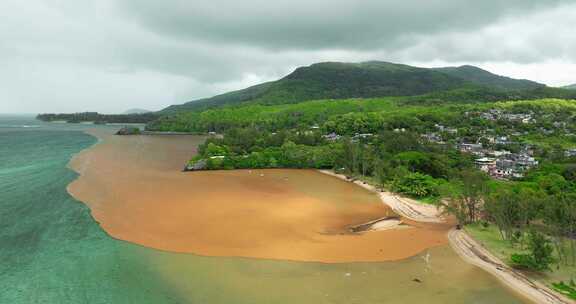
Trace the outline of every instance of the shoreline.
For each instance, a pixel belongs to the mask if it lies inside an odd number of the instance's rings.
[[[447,234],[448,242],[452,248],[464,261],[481,269],[496,277],[503,285],[519,295],[536,303],[574,303],[539,283],[531,280],[506,266],[499,260],[491,255],[487,250],[477,243],[463,231],[452,229]],[[350,182],[365,189],[378,194],[380,201],[402,217],[415,222],[441,226],[446,224],[446,219],[440,217],[437,208],[431,205],[422,205],[412,200],[400,198],[388,192],[381,192],[373,186],[359,181],[352,181],[345,176],[324,170],[314,170],[314,171],[337,178],[344,181]],[[94,218],[111,237],[144,246],[174,252],[187,252],[160,248],[132,240],[121,236],[119,237],[106,229],[103,222],[99,220],[93,205],[88,203],[71,190],[71,185],[83,177],[90,164],[82,163],[83,167],[78,167],[79,163],[75,161],[107,141],[96,132],[85,132],[98,139],[95,143],[73,156],[67,166],[79,174],[78,178],[67,186],[68,193],[89,207]],[[267,257],[255,255],[231,255],[209,254],[201,252],[188,252],[203,256],[236,256],[250,258],[279,260],[339,263],[335,261],[321,261],[312,259]],[[356,262],[371,262],[359,258]],[[384,259],[389,261],[394,259]]]
[[[319,172],[349,182],[351,182],[365,189],[375,193],[378,195],[381,201],[399,215],[403,217],[417,222],[426,223],[446,223],[446,219],[441,217],[441,213],[438,208],[432,205],[425,205],[408,198],[405,198],[391,192],[378,190],[375,186],[363,182],[359,180],[351,180],[346,176],[342,174],[338,174],[329,170],[316,170]]]
[[[449,242],[454,251],[456,251],[461,258],[467,262],[487,271],[512,290],[536,303],[552,303],[569,304],[575,302],[560,294],[538,281],[529,278],[520,272],[508,266],[463,230],[452,229],[448,234]]]
[[[193,174],[183,174],[179,169],[182,163],[193,151],[192,137],[164,136],[115,136],[106,130],[93,129],[85,131],[99,140],[95,144],[75,155],[67,165],[80,176],[66,188],[72,196],[89,207],[93,217],[110,237],[165,251],[196,254],[202,256],[231,256],[264,259],[330,263],[394,261],[414,256],[429,248],[449,245],[446,236],[447,227],[421,225],[407,221],[403,223],[393,219],[386,219],[390,210],[372,193],[349,184],[331,180],[315,170],[268,170],[210,171]],[[291,250],[297,244],[302,250]],[[235,233],[240,227],[244,233]]]
[[[450,246],[465,262],[474,265],[487,272],[498,279],[501,283],[514,292],[523,297],[535,303],[565,304],[576,303],[538,281],[532,280],[520,272],[508,266],[464,231],[453,228],[448,233],[448,238]],[[416,221],[428,223],[444,223],[446,220],[439,217],[440,213],[433,205],[429,208],[422,208],[429,206],[413,201],[407,201],[392,193],[379,191],[376,187],[358,180],[352,180],[344,175],[335,173],[328,170],[317,170],[320,172],[353,183],[366,189],[378,193],[383,203],[387,205],[401,216]],[[432,217],[436,217],[435,221]]]

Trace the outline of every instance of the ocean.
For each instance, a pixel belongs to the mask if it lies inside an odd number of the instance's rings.
[[[37,121],[30,117],[5,117],[0,117],[0,284],[0,303],[178,303],[168,290],[163,290],[160,283],[150,281],[155,277],[146,273],[145,261],[139,258],[137,251],[146,250],[138,246],[114,240],[104,233],[90,215],[90,209],[67,194],[66,187],[77,175],[66,166],[73,155],[95,143],[97,139],[82,132],[85,126],[48,124]]]
[[[204,257],[191,254],[180,254],[156,250],[113,239],[102,230],[86,206],[69,195],[65,187],[78,176],[66,166],[74,155],[96,143],[95,138],[82,132],[89,126],[42,123],[30,117],[0,117],[0,303],[22,304],[135,303],[193,303],[212,304],[261,303],[504,303],[525,303],[485,272],[460,260],[448,246],[434,248],[414,257],[396,262],[331,264],[281,261],[228,257]]]

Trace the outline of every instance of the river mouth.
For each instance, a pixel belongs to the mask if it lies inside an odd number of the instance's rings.
[[[78,155],[70,164],[81,176],[68,187],[70,193],[91,208],[94,217],[106,232],[115,238],[166,251],[211,256],[229,256],[298,261],[309,261],[329,263],[386,261],[403,259],[417,254],[426,249],[447,244],[446,232],[449,227],[442,225],[408,223],[411,229],[383,229],[376,231],[350,233],[350,228],[378,219],[395,215],[379,199],[377,195],[353,184],[310,170],[286,170],[280,169],[260,170],[214,171],[186,173],[180,172],[181,167],[205,138],[196,136],[112,136],[108,129],[90,132],[101,139],[101,143]]]

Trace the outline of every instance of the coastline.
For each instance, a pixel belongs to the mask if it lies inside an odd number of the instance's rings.
[[[498,279],[503,284],[508,288],[525,298],[535,303],[566,304],[574,303],[575,302],[549,288],[540,282],[531,279],[517,270],[514,270],[492,254],[464,231],[453,228],[448,233],[448,238],[451,248],[466,262],[482,269]],[[415,201],[404,199],[392,193],[379,191],[376,187],[358,180],[352,180],[344,175],[335,173],[328,170],[317,170],[320,172],[353,183],[366,189],[378,193],[383,203],[389,206],[398,214],[413,221],[429,223],[444,223],[446,219],[440,217],[440,212],[436,207],[428,205],[424,205]]]
[[[572,303],[540,283],[532,281],[519,273],[510,269],[474,241],[462,231],[450,230],[447,235],[447,240],[455,252],[466,262],[480,268],[494,276],[510,289],[525,298],[537,303]],[[367,190],[378,194],[380,201],[402,217],[416,223],[423,223],[426,227],[443,226],[448,225],[445,218],[440,218],[438,210],[433,205],[422,205],[414,201],[400,198],[393,194],[386,192],[381,192],[373,186],[357,181],[351,181],[346,176],[323,170],[315,170],[324,175],[328,175],[361,187]],[[97,138],[97,142],[73,156],[68,166],[79,174],[79,179],[90,170],[90,162],[76,162],[79,158],[106,143],[106,139],[93,132],[88,133]],[[258,258],[303,261],[312,261],[334,263],[353,260],[328,259],[324,260],[297,257],[289,257],[281,255],[274,256],[246,254],[235,254],[231,256],[241,256]],[[178,252],[186,252],[208,256],[230,256],[230,255],[211,252],[191,252],[187,250],[172,250],[168,248],[161,248],[120,236],[111,233],[112,237],[163,250]],[[104,222],[98,219],[99,215],[95,208],[99,206],[87,203],[70,188],[74,182],[66,187],[72,195],[89,206],[95,219],[100,223],[103,229],[110,233],[105,227]],[[415,230],[416,229],[398,229],[394,228],[384,231],[377,231],[369,232],[363,235],[373,236],[380,233]],[[391,259],[352,259],[359,261],[387,261],[403,259],[414,254]],[[370,242],[378,242],[374,239]]]
[[[425,205],[408,198],[405,198],[391,192],[384,191],[380,191],[374,186],[359,180],[351,180],[344,175],[335,173],[335,172],[328,170],[317,170],[320,172],[327,175],[335,177],[348,182],[352,182],[361,187],[377,194],[383,203],[392,209],[396,213],[403,217],[417,222],[426,223],[446,223],[446,219],[441,217],[441,212],[434,205]]]
[[[446,236],[447,227],[442,225],[426,225],[404,220],[405,225],[387,217],[391,215],[390,210],[371,192],[342,181],[335,181],[314,170],[284,170],[280,169],[260,170],[213,171],[189,173],[180,172],[181,164],[195,151],[193,141],[199,142],[198,137],[174,136],[114,136],[105,130],[89,130],[89,134],[98,138],[99,142],[74,156],[68,166],[81,175],[66,188],[71,195],[90,207],[92,215],[104,230],[114,238],[165,251],[211,256],[230,256],[267,259],[331,263],[395,261],[414,256],[430,248],[449,245]],[[369,231],[352,229],[374,221]],[[235,233],[242,228],[243,234]],[[293,250],[295,245],[301,250]]]
[[[455,229],[451,229],[448,235],[450,245],[458,254],[465,261],[487,271],[509,288],[536,303],[553,303],[568,304],[575,302],[549,288],[540,282],[529,278],[520,272],[508,266],[502,261],[491,253],[464,231]]]

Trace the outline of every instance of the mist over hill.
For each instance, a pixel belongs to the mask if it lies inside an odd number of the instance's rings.
[[[134,108],[123,112],[122,114],[128,115],[131,114],[143,114],[151,112],[153,112],[148,110],[139,108]]]

